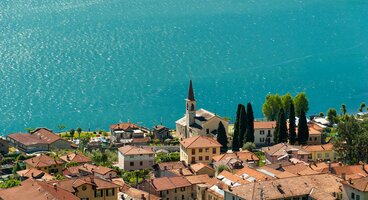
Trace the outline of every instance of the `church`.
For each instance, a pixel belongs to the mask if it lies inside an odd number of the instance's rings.
[[[204,109],[196,110],[196,102],[193,89],[192,81],[190,80],[188,95],[185,101],[186,107],[186,112],[184,116],[180,119],[176,121],[176,131],[178,135],[182,138],[186,138],[201,135],[215,137],[217,136],[217,130],[220,122],[222,122],[224,126],[227,134],[228,132],[228,121],[221,117],[215,114]]]

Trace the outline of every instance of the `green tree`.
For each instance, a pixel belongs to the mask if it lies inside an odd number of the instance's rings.
[[[364,108],[366,105],[364,102],[362,102],[359,108],[359,112],[363,112]]]
[[[308,141],[309,135],[309,130],[307,122],[306,115],[304,111],[305,110],[301,110],[301,112],[298,125],[298,139],[299,145],[306,145]]]
[[[74,139],[75,131],[76,130],[72,129],[70,131],[70,135],[72,139]]]
[[[254,133],[254,114],[252,106],[250,102],[247,105],[247,124],[246,135],[245,142],[255,143],[254,142],[255,138]]]
[[[332,108],[329,108],[327,112],[327,118],[330,124],[331,125],[332,125],[338,122],[338,118],[336,109]]]
[[[282,104],[280,96],[277,94],[273,95],[271,94],[267,94],[265,102],[262,107],[262,111],[264,115],[267,119],[268,120],[272,121],[276,120],[279,111],[282,106]]]
[[[21,184],[21,181],[16,179],[16,178],[13,177],[9,179],[4,182],[0,182],[0,188],[6,189],[7,188],[11,188],[17,186]]]
[[[288,139],[287,125],[286,122],[285,113],[283,108],[281,108],[279,114],[277,122],[275,135],[277,135],[277,141],[274,142],[276,143],[286,143]]]
[[[78,136],[79,141],[81,136],[82,131],[83,130],[79,127],[77,128]]]
[[[347,109],[345,104],[342,104],[340,110],[341,110],[341,114],[344,115],[346,115]]]
[[[222,122],[220,121],[218,126],[217,133],[217,141],[222,145],[221,150],[221,152],[227,152],[228,148],[227,144],[228,142],[227,136],[226,134],[226,130]]]
[[[68,162],[70,163],[66,163],[65,166],[67,168],[75,166],[78,166],[80,164],[76,162]]]
[[[344,120],[339,123],[337,130],[338,134],[333,138],[334,149],[337,153],[340,159],[348,164],[357,164],[361,161],[368,163],[368,150],[367,146],[368,140],[368,121],[359,121],[352,116],[346,116]]]
[[[322,112],[320,112],[319,115],[319,117],[324,117],[324,113]]]
[[[245,106],[241,104],[240,122],[239,125],[239,147],[243,146],[245,140],[247,127],[247,115]]]
[[[254,143],[248,142],[244,144],[242,148],[242,150],[254,151],[252,150],[256,149],[256,145]]]
[[[289,93],[285,94],[285,95],[281,97],[282,106],[284,110],[286,119],[290,118],[289,117],[290,105],[292,101],[293,103],[293,98],[290,93]]]
[[[20,165],[19,162],[16,162],[12,170],[12,173],[15,174],[17,174],[15,173],[23,169]]]
[[[289,140],[290,144],[294,145],[296,142],[296,129],[295,114],[294,103],[292,102],[290,103],[289,118]]]
[[[297,94],[294,99],[294,103],[295,111],[297,116],[300,117],[301,111],[304,111],[302,112],[307,113],[309,109],[309,103],[307,98],[306,93],[302,92],[302,93]]]
[[[235,151],[239,151],[239,140],[240,118],[242,106],[243,105],[239,104],[238,105],[236,116],[236,120],[234,124],[234,131],[232,143],[232,150]]]
[[[216,173],[219,174],[223,171],[225,170],[226,171],[231,172],[231,170],[225,165],[219,165],[216,170]]]

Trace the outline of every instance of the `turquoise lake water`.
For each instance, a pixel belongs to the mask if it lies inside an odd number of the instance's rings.
[[[237,103],[253,102],[256,117],[262,117],[261,108],[266,94],[305,91],[310,99],[310,114],[326,111],[330,107],[337,107],[346,102],[349,112],[355,112],[362,101],[368,102],[368,1],[362,0],[216,0],[73,0],[0,0],[0,134],[22,131],[27,127],[47,126],[56,130],[57,124],[65,124],[68,128],[77,127],[107,130],[110,123],[129,120],[149,127],[161,121],[169,127],[174,127],[175,120],[183,116],[189,78],[193,80],[198,105],[221,115],[234,117]]]

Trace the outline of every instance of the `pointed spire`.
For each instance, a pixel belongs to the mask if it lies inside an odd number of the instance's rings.
[[[192,84],[192,80],[190,80],[189,90],[188,91],[188,95],[187,99],[191,101],[195,101],[193,88]]]

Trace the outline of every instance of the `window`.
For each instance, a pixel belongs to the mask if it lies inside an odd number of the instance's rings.
[[[205,152],[209,152],[209,148],[207,148],[206,147]]]
[[[202,153],[203,151],[202,147],[201,149],[200,147],[199,152]]]
[[[351,198],[354,199],[355,199],[355,193],[351,193]]]
[[[313,138],[316,140],[314,141],[317,141],[317,137]]]
[[[151,155],[150,153],[149,157],[153,157],[152,153]]]
[[[134,162],[130,162],[130,166],[134,166]]]
[[[195,155],[195,149],[192,149],[192,155]]]
[[[83,187],[82,185],[82,189],[84,192],[87,188],[87,186],[85,184]]]
[[[213,148],[213,152],[211,153],[216,154],[217,153],[216,148]]]
[[[134,158],[134,156],[132,155],[130,155],[129,158]]]
[[[185,198],[184,194],[183,196],[182,194],[182,200],[186,199]]]
[[[209,134],[209,129],[206,129],[206,133]]]
[[[89,200],[89,198],[81,198],[81,200]]]
[[[95,193],[95,197],[102,197],[102,190],[96,190]]]
[[[183,187],[182,186],[181,191],[185,191],[185,187]]]
[[[310,155],[312,154],[308,155],[308,159],[312,159],[312,155]]]
[[[264,130],[261,130],[260,133],[260,135],[264,135]]]
[[[309,141],[312,141],[312,139],[313,138],[309,137]]]
[[[360,195],[356,195],[356,200],[360,200]]]
[[[319,152],[317,155],[318,158],[321,158],[322,156],[321,152],[320,154]]]
[[[177,193],[177,188],[175,188],[174,192]]]
[[[202,156],[199,156],[199,161],[202,161]]]
[[[264,142],[265,140],[265,138],[260,138],[260,142]]]
[[[325,153],[325,158],[329,158],[329,153]]]
[[[205,160],[209,160],[209,156],[207,156],[206,155]]]
[[[192,159],[191,163],[195,163],[195,157],[192,157]]]
[[[166,194],[169,194],[169,190],[168,191],[167,189]]]
[[[107,189],[106,192],[106,196],[114,196],[115,194],[115,193],[114,189]]]
[[[142,160],[141,162],[140,160],[140,166],[144,165],[143,164]]]
[[[304,159],[304,155],[301,155],[300,158],[303,159]]]

